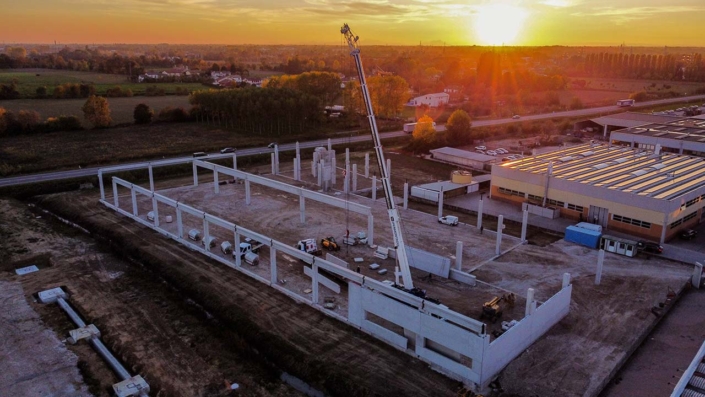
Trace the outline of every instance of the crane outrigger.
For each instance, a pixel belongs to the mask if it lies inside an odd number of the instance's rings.
[[[360,36],[354,36],[348,24],[344,24],[341,30],[351,50],[350,55],[354,58],[356,65],[360,82],[361,89],[370,125],[373,142],[378,164],[381,174],[381,178],[386,200],[388,214],[391,225],[397,262],[401,273],[402,279],[403,287],[413,294],[417,295],[419,291],[414,289],[405,245],[402,232],[400,216],[393,199],[389,173],[386,167],[386,163],[368,89],[360,55],[360,50],[357,42]]]

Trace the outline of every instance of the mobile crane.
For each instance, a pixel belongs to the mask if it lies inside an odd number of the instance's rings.
[[[359,36],[354,36],[348,24],[344,24],[340,31],[344,36],[350,48],[350,55],[354,58],[359,78],[362,93],[367,113],[378,164],[381,174],[381,178],[388,210],[388,215],[390,220],[398,264],[401,272],[403,287],[411,293],[415,295],[419,295],[419,290],[414,288],[402,232],[399,213],[393,200],[390,178],[384,156],[377,126],[368,89],[360,55],[360,50],[358,44]]]

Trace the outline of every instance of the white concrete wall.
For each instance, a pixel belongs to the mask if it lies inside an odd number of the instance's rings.
[[[572,285],[568,285],[540,306],[530,315],[524,318],[502,335],[491,343],[485,353],[482,370],[483,378],[487,379],[500,371],[510,362],[564,317],[568,314],[569,310],[572,290]]]

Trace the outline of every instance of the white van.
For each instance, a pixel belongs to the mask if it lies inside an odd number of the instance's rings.
[[[457,226],[459,221],[458,217],[456,216],[444,216],[440,218],[438,218],[438,222],[444,224],[450,225],[453,226]]]

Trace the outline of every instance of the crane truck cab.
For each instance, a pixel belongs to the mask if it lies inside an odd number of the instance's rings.
[[[440,218],[438,218],[438,222],[444,224],[452,226],[457,226],[459,221],[458,217],[456,216],[452,216],[448,215],[450,216],[444,216]]]
[[[315,239],[310,238],[308,239],[300,240],[293,246],[299,250],[315,256],[321,256],[321,251],[318,247]]]

